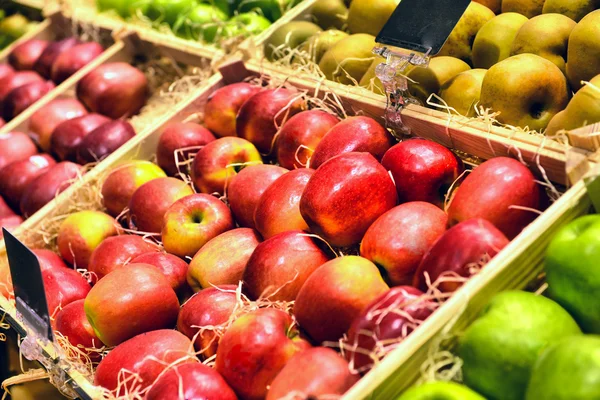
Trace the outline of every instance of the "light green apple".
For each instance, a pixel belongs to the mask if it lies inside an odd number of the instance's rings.
[[[545,0],[502,0],[502,4],[501,9],[502,13],[512,12],[516,12],[524,15],[529,18],[542,14],[543,6]]]
[[[318,33],[312,36],[299,47],[299,50],[309,53],[312,60],[318,64],[326,52],[338,42],[349,35],[345,32],[333,29],[331,29]]]
[[[279,58],[280,53],[285,54],[285,48],[294,49],[296,48],[312,36],[322,31],[320,27],[312,22],[304,21],[291,21],[275,30],[271,36],[266,40],[263,46],[266,58],[272,61]]]
[[[432,58],[427,68],[419,67],[411,68],[406,75],[409,79],[408,85],[409,93],[425,104],[432,93],[438,93],[443,84],[447,81],[460,73],[470,69],[469,65],[465,62],[457,58],[445,56]]]
[[[543,7],[543,13],[558,13],[566,16],[578,22],[589,13],[600,7],[600,1],[596,0],[546,0]]]
[[[596,10],[589,14],[581,20],[573,30],[569,39],[567,65],[567,76],[572,89],[577,92],[582,86],[582,81],[588,81],[600,73],[600,10]]]
[[[570,101],[566,109],[558,113],[550,122],[546,130],[546,135],[554,135],[560,130],[570,130],[580,128],[600,121],[600,91],[596,88],[600,88],[600,74],[589,82],[596,87],[587,86],[579,90]]]
[[[396,400],[485,400],[485,398],[463,385],[452,382],[432,382],[412,387]]]
[[[366,33],[375,36],[379,33],[401,0],[352,0],[349,10],[347,22],[348,28],[351,34]]]
[[[474,117],[477,115],[475,108],[478,104],[480,100],[481,89],[484,77],[487,71],[486,69],[474,69],[462,72],[444,83],[439,92],[439,96],[446,102],[448,106],[452,107],[460,114],[469,117]]]
[[[345,84],[351,84],[360,82],[375,57],[371,51],[376,44],[374,36],[367,34],[352,34],[334,44],[323,56],[318,66],[328,79]]]
[[[314,22],[322,28],[326,30],[331,28],[341,30],[346,22],[348,14],[348,10],[343,1],[344,0],[318,0],[313,4],[311,11]]]
[[[475,38],[472,50],[472,61],[475,68],[489,68],[496,63],[509,57],[514,40],[522,26],[528,21],[528,18],[518,13],[505,13],[497,16],[490,20],[480,29]]]

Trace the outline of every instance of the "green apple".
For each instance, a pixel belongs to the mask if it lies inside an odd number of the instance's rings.
[[[470,70],[469,64],[457,58],[445,56],[432,58],[427,68],[419,67],[411,68],[406,75],[409,79],[408,85],[409,93],[425,104],[432,93],[438,93],[440,89],[445,82],[462,72]]]
[[[14,15],[7,17],[0,22],[0,32],[14,39],[18,38],[25,34],[28,30],[30,21],[24,16],[20,14],[14,14]]]
[[[567,48],[570,35],[577,24],[572,19],[560,14],[544,14],[535,17],[526,22],[519,31],[514,40],[512,47],[511,55],[530,53],[538,55],[552,62],[560,68],[564,74],[566,71],[566,62]]]
[[[532,54],[520,54],[506,59],[492,66],[486,74],[483,81],[480,99],[480,105],[500,113],[496,118],[501,123],[522,127],[528,127],[533,130],[540,131],[546,128],[552,118],[566,107],[569,99],[569,94],[566,80],[564,75],[556,65],[542,57]]]
[[[117,12],[121,17],[126,18],[131,16],[131,9],[130,2],[126,0],[96,0],[96,4],[98,11],[103,12],[113,10]]]
[[[502,0],[502,4],[501,9],[502,13],[512,12],[516,12],[524,15],[529,18],[542,14],[543,5],[545,0]]]
[[[489,68],[498,62],[509,57],[514,40],[522,26],[528,21],[527,17],[517,13],[505,13],[497,16],[490,20],[480,29],[475,38],[472,49],[472,61],[475,68]]]
[[[485,400],[482,396],[463,385],[452,382],[431,382],[412,387],[396,400]]]
[[[554,135],[561,129],[571,130],[595,123],[600,121],[600,92],[596,88],[600,88],[600,75],[598,75],[589,82],[596,87],[587,86],[581,89],[573,96],[566,109],[558,113],[550,122],[546,131],[546,135]]]
[[[475,108],[478,104],[480,100],[481,89],[484,77],[487,72],[487,69],[474,69],[462,72],[444,83],[439,92],[439,96],[446,102],[448,106],[453,107],[459,114],[470,117],[474,117],[477,115]]]
[[[204,3],[212,5],[216,7],[228,16],[228,17],[231,16],[236,6],[235,5],[235,0],[201,0],[201,3]]]
[[[322,31],[320,27],[312,22],[304,21],[291,21],[275,30],[269,38],[264,42],[264,54],[270,61],[277,59],[280,55],[282,49],[284,55],[286,48],[294,49],[314,35]]]
[[[386,59],[380,56],[376,56],[366,73],[364,74],[359,83],[360,86],[367,88],[376,94],[385,95],[385,90],[382,83],[378,77],[377,77],[375,72],[378,65],[386,62]]]
[[[359,83],[361,79],[369,68],[374,58],[372,51],[376,44],[374,36],[367,34],[353,34],[339,41],[330,48],[323,56],[318,66],[328,79],[345,84]]]
[[[319,63],[325,53],[338,42],[349,35],[345,32],[333,29],[331,29],[317,33],[312,36],[299,47],[299,50],[309,53],[311,58],[314,62]]]
[[[223,33],[224,37],[247,36],[257,34],[262,32],[271,26],[271,22],[263,16],[256,13],[256,12],[240,13],[233,17],[226,23],[224,32]]]
[[[523,399],[532,368],[537,358],[544,349],[564,338],[582,333],[575,320],[559,305],[550,299],[527,292],[519,291],[507,291],[496,294],[485,307],[479,317],[470,325],[459,339],[458,355],[463,361],[463,379],[465,384],[490,399],[514,400]]]
[[[183,15],[185,15],[196,6],[196,0],[152,0],[148,6],[145,14],[152,20],[160,23],[164,22],[168,23],[172,28],[176,23]]]
[[[178,24],[174,29],[176,33],[181,34],[185,37],[192,38],[197,40],[201,38],[208,43],[213,43],[220,29],[222,30],[228,17],[223,11],[215,6],[207,4],[198,4],[187,14],[181,25]]]
[[[567,63],[567,76],[573,90],[576,91],[583,87],[581,81],[588,81],[600,73],[600,37],[600,10],[596,10],[584,17],[573,30],[569,39]]]
[[[355,34],[362,33],[366,33],[374,36],[378,34],[388,20],[401,0],[353,0],[350,5],[347,22],[349,32]]]
[[[242,0],[238,2],[237,8],[238,12],[243,13],[254,11],[259,13],[272,22],[276,21],[282,16],[283,10],[282,4],[277,0]]]
[[[525,400],[547,399],[558,400],[595,400],[600,398],[600,336],[592,335],[583,335],[567,338],[552,346],[542,353],[535,364],[527,390]]]
[[[543,13],[558,13],[566,16],[577,22],[579,21],[589,13],[600,7],[600,2],[597,0],[546,0],[543,7]]]
[[[545,263],[548,285],[548,294],[574,316],[584,331],[590,333],[600,333],[600,298],[598,294],[600,290],[600,272],[598,260],[600,259],[600,215],[591,215],[578,218],[563,228],[554,236],[547,249]]]
[[[318,0],[312,7],[311,12],[315,22],[323,29],[326,30],[331,28],[336,29],[342,29],[347,20],[348,10],[343,1],[341,0]]]

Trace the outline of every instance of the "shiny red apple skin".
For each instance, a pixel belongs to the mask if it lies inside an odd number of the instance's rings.
[[[144,400],[180,400],[180,392],[185,399],[219,400],[237,400],[236,394],[227,384],[220,374],[208,366],[198,363],[188,363],[173,367],[156,381],[146,396]]]
[[[66,268],[54,268],[41,271],[46,293],[46,297],[48,306],[48,310],[51,318],[55,318],[60,309],[73,302],[78,300],[85,299],[87,295],[90,291],[91,287],[87,280],[78,272],[72,269]]]
[[[205,358],[213,357],[217,352],[219,342],[226,329],[227,323],[238,305],[236,290],[237,290],[237,285],[222,285],[208,288],[201,291],[192,296],[181,308],[177,322],[177,329],[189,338],[194,341],[194,346],[197,352],[201,352],[200,355]]]
[[[395,187],[387,171],[371,154],[351,152],[342,154],[326,162],[316,171],[307,184],[300,201],[300,213],[312,231],[320,235],[333,246],[340,247],[346,247],[359,243],[368,228],[377,218],[396,205],[397,201],[397,195]]]
[[[52,80],[57,84],[62,83],[101,54],[104,50],[100,44],[95,42],[84,43],[78,44],[61,52],[52,64],[51,75]]]
[[[449,222],[451,226],[463,221],[474,218],[486,219],[494,225],[511,240],[515,237],[530,223],[539,215],[535,212],[511,207],[523,207],[537,210],[541,210],[541,187],[535,182],[535,178],[529,169],[517,160],[505,157],[497,157],[484,162],[470,173],[455,192],[448,208]]]
[[[31,249],[38,259],[40,266],[41,270],[53,269],[68,268],[67,264],[64,261],[59,255],[54,252],[50,250],[44,249]]]
[[[255,228],[254,217],[255,211],[261,196],[273,182],[289,171],[276,165],[261,164],[249,166],[243,169],[232,178],[227,188],[227,195],[231,210],[236,220],[241,227],[246,227]]]
[[[132,125],[128,122],[120,120],[116,120],[102,124],[85,136],[79,144],[77,150],[77,161],[81,164],[85,164],[103,160],[128,141],[134,137],[136,133]]]
[[[480,268],[504,248],[509,242],[505,235],[489,222],[482,219],[471,219],[460,223],[454,226],[438,239],[434,245],[430,248],[423,258],[414,277],[413,286],[423,290],[428,290],[425,274],[427,272],[431,285],[444,273],[450,273],[461,277],[468,278],[478,272]],[[443,292],[451,292],[458,289],[463,283],[450,281],[441,283],[436,287]]]
[[[324,398],[328,396],[340,396],[345,393],[359,380],[360,376],[351,372],[347,361],[332,349],[324,347],[315,347],[296,354],[286,365],[271,384],[266,400],[276,400],[287,398],[295,393],[300,393],[308,398]]]
[[[339,118],[322,110],[311,110],[298,113],[289,119],[283,126],[278,136],[277,143],[277,158],[279,165],[287,169],[304,168],[308,166],[308,162],[321,140],[336,124],[340,122]]]
[[[23,216],[28,218],[54,199],[58,195],[68,188],[77,178],[82,176],[84,172],[83,167],[71,162],[65,161],[52,166],[28,185],[22,195],[20,203],[20,209]]]
[[[123,396],[131,392],[134,387],[144,390],[152,385],[163,371],[170,365],[196,362],[189,350],[191,346],[189,339],[179,332],[168,329],[162,329],[138,335],[122,343],[111,351],[98,365],[94,379],[94,383],[112,391],[116,391],[116,395]],[[130,374],[125,373],[124,378],[130,377],[127,384],[122,385],[117,392],[120,372],[123,369],[138,375],[140,379],[131,379]]]
[[[284,118],[288,118],[302,111],[305,107],[305,102],[299,94],[283,88],[269,89],[258,92],[248,99],[242,106],[237,114],[236,123],[236,132],[238,137],[243,138],[253,143],[262,154],[267,154],[271,153],[275,150],[274,139],[279,127],[285,122]]]
[[[92,253],[89,261],[88,270],[96,275],[97,279],[101,279],[113,271],[121,267],[125,266],[127,262],[140,255],[151,252],[157,252],[160,250],[158,246],[145,240],[141,237],[136,235],[120,235],[106,238],[100,244]]]
[[[104,345],[97,336],[94,331],[86,316],[84,306],[85,299],[80,299],[69,304],[59,311],[56,317],[55,322],[56,331],[66,338],[71,345],[78,348],[83,354],[79,358],[85,362],[85,355],[93,362],[97,362],[101,360],[101,354],[97,351],[91,349],[102,349]]]
[[[136,256],[132,259],[130,263],[141,263],[153,265],[159,269],[166,277],[174,291],[180,296],[184,295],[189,291],[189,287],[187,283],[187,276],[188,264],[180,258],[172,254],[160,252],[153,251]]]
[[[17,70],[32,70],[36,62],[49,44],[49,41],[38,39],[31,39],[16,46],[11,52],[8,57],[8,61],[11,66]]]
[[[395,207],[381,216],[369,227],[362,240],[359,254],[373,262],[385,271],[385,277],[393,286],[410,284],[417,269],[423,257],[439,237],[443,235],[446,230],[448,219],[447,215],[439,208],[429,203],[423,202],[408,202]]]
[[[306,347],[305,343],[297,338],[298,331],[292,327],[293,321],[289,314],[277,309],[259,309],[239,317],[227,330],[221,339],[217,353],[215,368],[242,399],[254,400],[263,399],[267,394],[269,385],[285,365],[297,352],[301,351]]]
[[[19,210],[19,205],[24,192],[28,185],[45,172],[49,170],[56,163],[49,155],[43,154],[41,155],[34,155],[20,161],[16,161],[0,169],[0,193],[13,210]]]
[[[15,70],[8,64],[0,64],[0,81],[11,76],[15,73]]]
[[[43,78],[36,73],[32,71],[18,71],[13,74],[6,77],[0,80],[0,106],[2,106],[6,98],[11,91],[19,87],[29,83],[36,82],[46,82]]]
[[[29,130],[33,138],[40,146],[44,152],[50,152],[50,147],[51,137],[54,130],[59,124],[67,120],[82,116],[88,113],[83,104],[75,99],[67,98],[59,98],[51,101],[33,114],[30,119],[29,124]]]
[[[438,308],[438,304],[426,298],[424,293],[411,286],[396,286],[372,301],[354,320],[348,332],[348,336],[345,342],[345,355],[353,370],[365,373],[377,362],[381,360],[384,351],[388,350],[405,338]]]
[[[202,146],[216,139],[212,132],[201,125],[194,123],[171,123],[165,129],[160,136],[157,148],[157,163],[169,176],[175,176],[179,173],[176,163],[175,156],[175,152],[180,149],[193,148]],[[178,157],[179,162],[184,161],[191,155],[197,153],[198,148],[179,152]],[[181,172],[187,174],[187,170],[182,168]]]
[[[15,215],[11,215],[13,216],[9,216],[0,218],[0,241],[3,237],[3,233],[1,228],[4,228],[11,232],[18,227],[23,223],[23,219],[21,216]],[[2,287],[2,283],[0,281],[0,289],[4,289]]]
[[[425,201],[442,207],[447,190],[462,173],[464,169],[462,162],[454,153],[445,147],[432,141],[421,139],[410,139],[397,144],[387,151],[382,160],[382,164],[393,176],[396,186],[400,203],[415,201]]]
[[[259,244],[254,251],[248,262],[243,276],[244,286],[244,291],[251,299],[266,298],[272,301],[294,301],[303,284],[316,269],[332,258],[318,246],[315,239],[300,231],[287,231],[274,236]]]
[[[387,150],[393,145],[394,141],[390,133],[378,122],[372,118],[364,116],[356,116],[347,118],[337,124],[328,131],[319,143],[314,152],[310,160],[309,167],[316,169],[329,159],[341,154],[351,152],[368,152],[380,161]]]
[[[51,74],[52,66],[57,57],[63,52],[81,43],[77,38],[71,37],[59,41],[51,42],[44,50],[36,61],[33,69],[39,74],[46,79],[51,79]]]
[[[236,118],[240,108],[248,99],[262,89],[258,86],[243,82],[228,85],[213,92],[209,97],[205,106],[204,115],[204,122],[207,128],[213,132],[217,137],[236,136]]]
[[[3,102],[3,112],[2,116],[5,121],[9,121],[16,117],[47,94],[55,87],[53,83],[48,81],[34,81],[18,87],[12,90],[5,98]]]
[[[221,200],[208,194],[198,193],[181,198],[174,203],[165,211],[161,237],[165,250],[182,258],[194,256],[208,241],[222,233],[235,228],[235,223],[229,207]]]
[[[110,119],[99,114],[91,113],[79,117],[67,120],[59,124],[54,130],[51,135],[50,142],[50,149],[52,154],[60,160],[65,161],[70,161],[75,162],[77,158],[77,150],[84,137],[100,126],[111,121]]]
[[[10,133],[0,134],[0,169],[13,162],[23,160],[38,153],[37,147],[30,137],[24,133],[18,132],[8,132]]]

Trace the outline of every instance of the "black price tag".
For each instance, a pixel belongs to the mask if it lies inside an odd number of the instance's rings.
[[[429,55],[435,55],[439,52],[471,1],[472,0],[401,0],[394,12],[377,37],[376,42],[415,51],[426,53],[431,49]]]
[[[39,260],[32,251],[9,232],[3,228],[3,232],[16,302],[16,308],[18,313],[25,321],[30,329],[31,328],[40,339],[46,338],[53,342],[53,333],[50,324],[50,319],[43,281]]]

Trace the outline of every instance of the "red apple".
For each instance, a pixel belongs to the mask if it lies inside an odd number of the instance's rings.
[[[68,268],[68,267],[60,256],[54,252],[50,250],[44,249],[31,249],[38,259],[40,266],[41,270],[53,269]]]
[[[165,275],[174,291],[180,296],[185,294],[189,289],[187,282],[187,276],[188,264],[177,256],[171,254],[153,251],[134,257],[131,261],[133,263],[141,263],[153,265],[159,269]]]
[[[53,83],[48,81],[34,81],[15,88],[6,96],[3,102],[3,113],[2,115],[5,121],[9,121],[16,117],[48,93],[55,87]]]
[[[296,398],[289,396],[300,395],[304,398],[324,398],[341,396],[359,380],[360,376],[351,372],[348,363],[332,349],[323,347],[308,349],[297,354],[287,363],[271,384],[266,400],[277,400],[285,398]]]
[[[1,228],[4,228],[11,232],[18,227],[23,223],[23,218],[17,215],[11,215],[13,216],[9,216],[0,218],[0,240],[2,240],[3,236],[3,232]],[[1,287],[2,283],[0,283]]]
[[[452,184],[460,175],[464,169],[462,161],[455,156],[453,152],[441,145],[432,141],[421,139],[411,139],[399,143],[386,152],[382,160],[382,165],[391,172],[395,182],[400,203],[415,201],[425,201],[441,207],[444,203],[446,193]]]
[[[171,365],[196,362],[189,350],[191,346],[190,340],[182,334],[176,331],[168,329],[162,329],[138,335],[114,348],[100,363],[97,368],[94,379],[95,384],[115,392],[116,396],[125,397],[129,393],[139,390],[143,390],[151,386],[165,369]],[[123,380],[127,383],[119,385]]]
[[[51,79],[51,71],[53,63],[60,54],[65,51],[80,43],[79,39],[72,37],[49,43],[35,63],[33,69],[43,77],[47,79]]]
[[[102,185],[102,196],[104,205],[112,216],[117,217],[127,208],[132,197],[136,190],[144,184],[154,179],[167,177],[165,172],[154,163],[147,161],[131,161],[112,170]]]
[[[195,187],[201,192],[210,194],[213,193],[224,194],[226,186],[241,169],[248,165],[258,164],[262,164],[262,159],[255,146],[251,143],[244,139],[233,137],[225,137],[216,140],[209,143],[199,150],[194,159],[191,170],[191,174]]]
[[[254,218],[256,228],[261,234],[266,239],[283,232],[293,230],[299,230],[308,231],[309,229],[300,212],[299,205],[301,196],[310,178],[313,174],[314,170],[305,168],[301,168],[289,172],[283,175],[270,185],[261,196],[256,207]]]
[[[309,164],[310,168],[316,169],[328,160],[340,154],[351,152],[368,152],[380,161],[388,149],[392,146],[394,142],[393,138],[387,130],[372,118],[364,116],[358,116],[354,117],[349,117],[338,123],[327,132],[314,151]]]
[[[243,82],[228,85],[213,92],[209,97],[205,106],[204,113],[204,122],[207,128],[219,137],[232,136],[236,136],[236,118],[240,108],[248,99],[261,90],[262,87]]]
[[[53,100],[38,110],[31,116],[29,124],[29,129],[33,137],[45,152],[49,152],[52,133],[59,124],[67,120],[75,118],[87,114],[85,107],[78,100],[67,98],[61,98]]]
[[[359,243],[368,228],[377,218],[396,205],[397,197],[395,186],[387,172],[371,154],[351,152],[342,154],[326,162],[316,171],[307,184],[300,201],[300,213],[312,231],[320,235],[332,245],[339,247],[346,247]]]
[[[78,272],[74,270],[66,268],[50,268],[42,271],[42,276],[46,293],[49,314],[53,318],[55,318],[60,309],[75,301],[86,298],[91,288],[87,280]]]
[[[179,312],[179,303],[176,295],[167,279],[159,269],[149,264],[130,264],[125,268],[118,268],[105,276],[96,283],[85,300],[85,312],[98,337],[108,346],[115,346],[141,333],[174,326]]]
[[[3,198],[4,197],[0,196],[0,218],[12,217],[16,215],[14,211],[10,208]]]
[[[165,250],[182,258],[194,256],[208,241],[222,233],[235,228],[235,223],[231,212],[225,203],[217,198],[207,194],[193,194],[182,198],[172,204],[165,213],[161,237]]]
[[[209,241],[194,256],[189,266],[187,279],[190,286],[196,291],[218,285],[237,285],[243,278],[243,274],[249,259],[261,240],[260,235],[255,230],[248,228],[239,228],[225,232]]]
[[[253,228],[255,227],[254,218],[255,211],[261,196],[272,183],[287,172],[286,169],[273,165],[259,164],[249,166],[245,168],[232,178],[227,188],[227,196],[231,210],[236,220],[240,226]]]
[[[128,262],[140,255],[151,252],[157,252],[160,250],[158,246],[145,240],[141,237],[136,235],[121,235],[104,239],[96,248],[92,254],[89,260],[88,270],[96,275],[97,279],[101,279],[111,272],[124,266]]]
[[[195,348],[203,357],[208,358],[216,354],[219,342],[227,327],[227,323],[238,305],[238,301],[236,292],[237,286],[233,285],[224,285],[207,288],[197,293],[193,296],[182,306],[178,316],[177,329],[189,338],[194,341]]]
[[[307,167],[310,160],[317,146],[326,133],[340,121],[339,118],[326,112],[319,110],[312,110],[308,111],[304,111],[292,117],[284,124],[279,133],[277,141],[277,159],[280,165],[285,168],[290,169]]]
[[[287,231],[274,236],[258,245],[249,260],[243,275],[245,293],[252,299],[266,298],[272,301],[294,301],[303,284],[316,269],[331,259],[317,244],[315,240],[302,231]]]
[[[460,223],[451,228],[437,240],[424,256],[414,277],[413,285],[422,290],[429,290],[425,273],[429,278],[429,283],[433,284],[440,276],[451,274],[450,276],[467,278],[477,273],[484,264],[488,262],[510,242],[505,235],[489,222],[482,219],[472,219]],[[453,292],[463,284],[459,281],[443,281],[436,287],[443,292]]]
[[[13,162],[23,160],[38,153],[37,148],[31,139],[25,133],[17,132],[8,132],[10,133],[0,134],[0,169]]]
[[[220,400],[237,400],[236,394],[227,384],[221,375],[208,366],[198,363],[188,363],[173,367],[161,376],[154,384],[146,396],[144,400],[180,400],[181,396],[185,399]]]
[[[385,271],[385,277],[393,286],[410,284],[422,258],[440,236],[444,234],[448,220],[447,215],[439,208],[429,203],[423,202],[410,202],[399,205],[387,212],[377,219],[369,228],[363,238],[360,249],[360,255],[373,262]]]
[[[349,329],[353,320],[359,315],[362,310],[376,298],[389,290],[387,285],[382,278],[376,265],[366,259],[356,256],[344,256],[330,261],[319,267],[307,280],[300,290],[294,306],[294,314],[299,324],[315,342],[320,344],[325,341],[338,341]]]
[[[77,150],[77,161],[81,164],[85,164],[100,161],[108,156],[136,135],[135,130],[129,122],[118,120],[110,121],[99,126],[84,137],[79,144]]]
[[[474,218],[481,218],[489,221],[506,235],[508,239],[512,239],[516,236],[531,222],[538,216],[535,210],[541,209],[541,189],[530,170],[517,160],[505,157],[496,157],[483,163],[471,172],[456,191],[452,198],[448,211],[450,226]],[[521,208],[531,209],[535,211],[525,210]]]
[[[0,169],[0,193],[13,210],[18,210],[21,199],[26,188],[39,176],[50,169],[56,162],[49,156],[44,154],[42,155],[34,155],[20,161],[15,161]]]
[[[76,164],[66,161],[52,166],[28,185],[23,193],[20,203],[20,209],[22,214],[25,218],[29,217],[55,198],[59,194],[65,190],[79,177],[84,173],[82,167]]]
[[[99,351],[94,351],[94,349],[102,349],[104,345],[97,336],[94,331],[86,316],[84,306],[85,298],[71,303],[58,312],[55,321],[55,326],[57,331],[68,340],[71,345],[78,348],[81,352],[80,359],[85,362],[86,357],[95,362],[100,361],[101,355]]]
[[[0,81],[11,76],[15,73],[15,70],[8,64],[7,64],[3,63],[5,64],[0,64]]]
[[[275,136],[280,126],[284,123],[286,119],[298,113],[304,109],[306,104],[300,93],[291,91],[284,88],[269,89],[258,92],[248,99],[242,106],[237,114],[236,123],[236,132],[238,136],[252,142],[261,153],[266,154],[272,153],[275,149],[274,144]]]
[[[45,40],[35,39],[31,39],[14,47],[8,57],[8,62],[17,70],[32,70],[36,62],[49,44],[49,42]]]
[[[95,42],[84,43],[78,44],[61,52],[53,62],[51,72],[51,78],[58,85],[70,77],[101,54],[104,50],[100,44]]]
[[[193,154],[197,152],[199,147],[215,140],[215,136],[209,130],[198,124],[192,123],[171,123],[165,129],[161,135],[157,147],[157,164],[166,172],[172,176],[177,175],[179,171],[175,159],[175,153],[178,152],[177,157],[179,162],[185,161]],[[182,169],[181,173],[187,173],[187,169]]]
[[[0,80],[0,106],[3,107],[3,103],[10,92],[15,89],[26,84],[34,82],[45,82],[43,78],[36,73],[32,71],[18,71],[11,75],[9,75]]]
[[[218,347],[215,368],[235,391],[240,398],[252,400],[264,399],[273,380],[290,359],[298,352],[302,350],[307,346],[298,338],[298,333],[293,325],[293,321],[290,315],[280,310],[267,308],[253,311],[238,318],[227,330],[221,340]]]
[[[92,113],[64,121],[57,126],[51,134],[50,145],[51,152],[59,159],[65,161],[76,161],[77,150],[84,137],[100,126],[111,121],[110,119],[99,114]]]
[[[424,297],[424,293],[410,286],[397,286],[372,301],[354,320],[348,332],[348,337],[345,341],[345,355],[353,370],[363,373],[367,371],[393,349],[437,309],[438,304]]]

